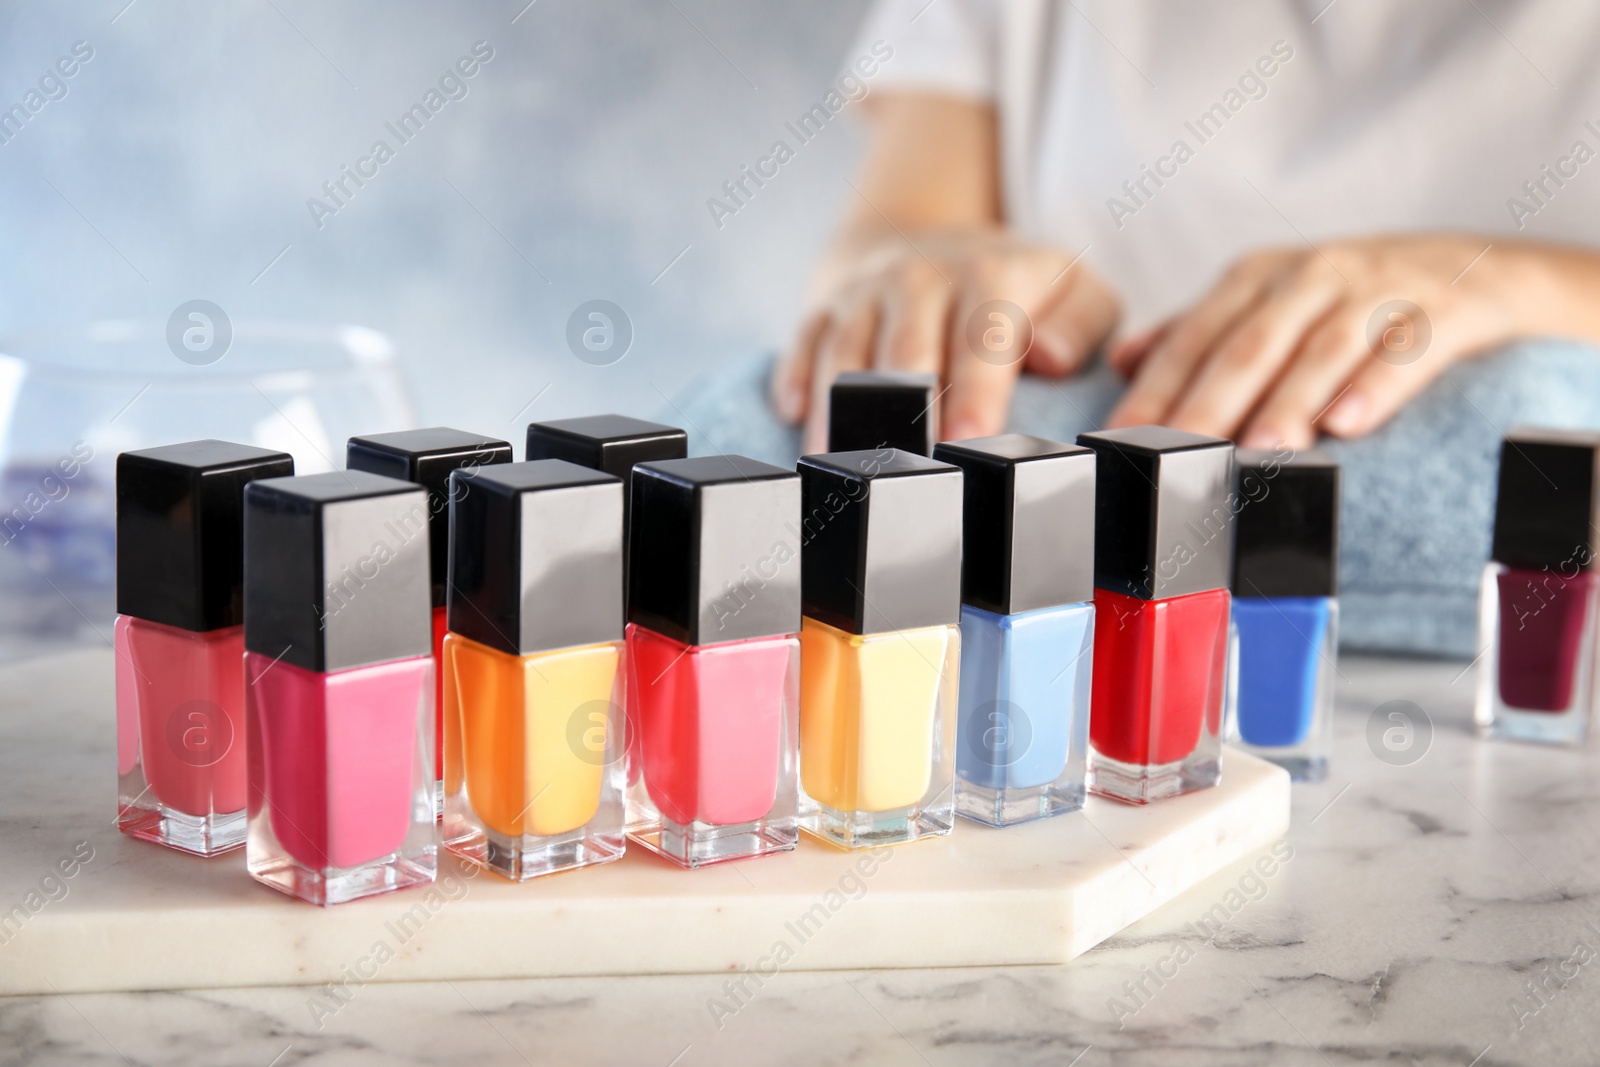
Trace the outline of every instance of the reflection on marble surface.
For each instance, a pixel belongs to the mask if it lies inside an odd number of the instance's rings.
[[[1239,864],[1068,966],[880,972],[782,972],[734,998],[720,975],[359,986],[331,1016],[314,990],[295,988],[0,999],[0,1058],[9,1063],[163,1063],[207,1065],[542,1063],[717,1064],[1288,1064],[1592,1064],[1600,1033],[1600,955],[1587,963],[1579,946],[1600,951],[1600,791],[1595,754],[1476,742],[1468,731],[1471,677],[1458,664],[1368,659],[1343,663],[1333,770],[1328,783],[1296,787],[1291,859],[1270,876],[1255,879]],[[1411,700],[1429,715],[1435,728],[1429,752],[1409,767],[1382,762],[1367,748],[1367,721],[1374,708],[1391,700]],[[1545,983],[1536,1000],[1528,981]]]

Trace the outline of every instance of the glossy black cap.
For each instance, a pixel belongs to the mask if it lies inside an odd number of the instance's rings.
[[[1239,597],[1336,597],[1341,475],[1339,464],[1316,449],[1284,455],[1271,451],[1239,450],[1236,454],[1236,497],[1238,507],[1232,592]]]
[[[1080,434],[1077,442],[1097,451],[1097,471],[1095,585],[1113,592],[1145,599],[1161,599],[1229,587],[1232,565],[1234,530],[1232,499],[1234,447],[1231,441],[1159,426],[1140,427]]]
[[[293,475],[294,463],[290,455],[213,439],[121,453],[116,462],[116,606],[117,613],[199,633],[239,625],[243,622],[243,518],[245,485],[255,479]]]
[[[1516,426],[1507,433],[1501,450],[1492,553],[1493,560],[1522,569],[1593,570],[1600,513],[1600,432]]]
[[[895,449],[806,455],[799,462],[803,491],[804,614],[852,634],[888,632],[959,623],[961,598],[963,473],[960,467]]]
[[[434,607],[444,606],[448,551],[448,490],[450,475],[458,469],[512,462],[513,456],[509,442],[444,427],[436,427],[351,437],[347,446],[347,468],[412,482],[425,488],[428,493],[430,538],[431,600]]]
[[[639,463],[684,458],[687,454],[686,432],[677,428],[620,415],[609,414],[569,419],[530,423],[527,428],[525,460],[559,459],[608,473],[623,480],[625,493],[631,483],[632,468]]]
[[[829,406],[829,453],[893,448],[926,457],[930,456],[937,437],[937,416],[938,376],[930,373],[867,371],[841,373],[831,387]]]
[[[453,486],[447,624],[449,631],[512,655],[616,641],[623,637],[622,570],[623,549],[622,484],[617,477],[558,459],[492,466],[472,473],[469,485]],[[464,471],[451,476],[461,482]]]
[[[795,633],[800,629],[800,568],[797,526],[800,515],[800,477],[793,472],[734,454],[646,463],[633,468],[628,610],[630,621],[692,646]]]
[[[246,649],[307,670],[330,671],[431,654],[428,497],[422,488],[409,482],[355,470],[251,482],[245,492],[244,636]]]
[[[962,467],[964,477],[962,602],[990,612],[1007,615],[1092,600],[1094,587],[1095,454],[1091,449],[1017,433],[938,444],[932,458]]]

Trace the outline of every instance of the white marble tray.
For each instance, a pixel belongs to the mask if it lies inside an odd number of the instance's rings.
[[[1290,789],[1285,772],[1235,750],[1226,755],[1223,786],[1140,810],[1092,798],[1085,812],[1000,831],[961,821],[952,837],[883,851],[881,860],[845,853],[804,839],[795,853],[685,873],[637,849],[615,865],[515,885],[444,860],[440,885],[322,910],[292,901],[246,877],[242,852],[203,861],[125,838],[114,829],[112,655],[90,651],[0,669],[0,995],[36,993],[365,982],[751,970],[750,987],[781,969],[801,970],[1060,963],[1072,959],[1224,867],[1264,849],[1288,828]],[[91,853],[67,879],[57,865]]]

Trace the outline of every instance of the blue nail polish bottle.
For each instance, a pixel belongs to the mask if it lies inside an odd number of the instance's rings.
[[[962,653],[956,739],[957,812],[970,819],[999,827],[1076,810],[1083,807],[1094,636],[1093,567],[1095,456],[1091,449],[1021,434],[939,443],[933,457],[964,469],[964,539],[961,627]]]
[[[1237,745],[1287,768],[1295,780],[1316,781],[1325,777],[1331,739],[1333,679],[1336,672],[1338,607],[1336,592],[1340,471],[1338,465],[1319,451],[1295,452],[1243,451],[1237,453],[1237,513],[1233,589],[1236,675],[1231,686],[1230,735]]]

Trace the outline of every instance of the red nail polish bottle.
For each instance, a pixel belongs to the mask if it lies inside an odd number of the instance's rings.
[[[436,870],[434,664],[431,653],[428,497],[417,485],[360,471],[340,471],[304,477],[264,479],[250,484],[245,493],[245,678],[249,744],[247,869],[252,876],[280,891],[315,904],[330,905],[434,880]]]
[[[243,494],[248,481],[294,473],[290,455],[212,439],[121,454],[117,461],[117,619],[115,625],[119,827],[125,834],[205,857],[244,844],[246,776],[241,575]]]
[[[1492,553],[1483,578],[1481,605],[1482,656],[1475,712],[1477,726],[1494,736],[1577,746],[1585,740],[1597,698],[1597,651],[1600,647],[1600,578],[1596,577],[1593,536],[1600,519],[1600,433],[1521,427],[1510,430],[1502,445]]]
[[[432,619],[431,628],[435,683],[435,716],[443,716],[443,643],[446,632],[446,583],[447,579],[449,480],[452,471],[485,465],[511,463],[513,456],[509,442],[444,427],[438,427],[351,437],[347,444],[347,467],[418,484],[428,491]],[[436,780],[442,780],[442,720],[436,724],[434,743]],[[442,804],[443,788],[434,791]]]
[[[630,623],[626,630],[631,689],[637,691],[630,741],[629,833],[635,842],[687,868],[792,849],[798,837],[798,677],[801,594],[799,546],[800,475],[735,455],[641,463],[632,471]]]
[[[1095,650],[1090,727],[1090,791],[1132,803],[1146,803],[1216,785],[1220,777],[1222,712],[1224,708],[1230,608],[1229,578],[1238,498],[1233,494],[1233,445],[1226,440],[1155,426],[1081,434],[1078,442],[1096,450]]]

